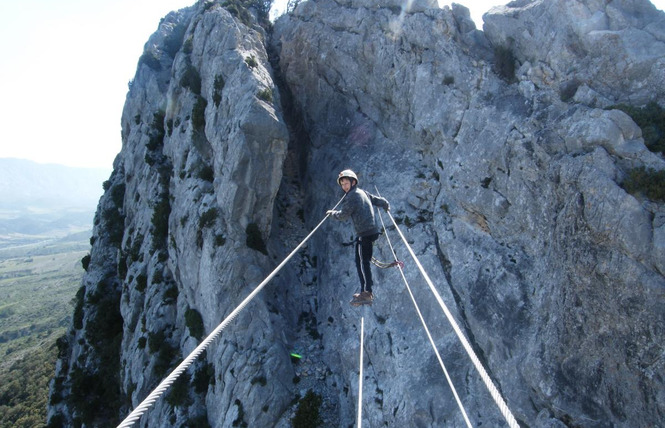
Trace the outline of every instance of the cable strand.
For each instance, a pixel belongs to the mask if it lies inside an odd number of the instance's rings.
[[[221,334],[222,330],[228,326],[246,306],[284,266],[313,235],[328,218],[331,214],[327,214],[319,223],[300,243],[239,305],[212,331],[189,355],[186,359],[181,362],[143,401],[140,405],[135,408],[116,428],[130,428],[157,400],[175,381],[200,355],[209,345],[213,341]],[[345,194],[335,206],[333,210],[343,201]]]
[[[390,218],[413,259],[427,283],[453,329],[481,377],[484,383],[505,419],[508,424],[511,428],[519,428],[518,424],[510,410],[482,364],[447,307],[409,244],[401,231],[392,215],[388,212]]]
[[[450,376],[439,352],[424,318],[417,303],[404,273],[402,266],[398,264],[398,268],[419,318],[421,322],[432,347],[434,351],[458,406],[462,414],[468,428],[472,428],[472,425],[462,402],[459,396]],[[394,249],[386,231],[386,235],[390,249],[396,260],[396,255]],[[379,210],[379,217],[384,230],[386,230],[382,215]]]

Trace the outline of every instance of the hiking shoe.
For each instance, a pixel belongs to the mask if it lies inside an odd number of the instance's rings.
[[[364,291],[360,293],[359,299],[363,300],[364,301],[373,301],[374,298],[373,293],[366,291]]]

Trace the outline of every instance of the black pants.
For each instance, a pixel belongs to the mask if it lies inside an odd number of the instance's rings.
[[[357,238],[355,248],[355,260],[361,287],[360,291],[372,292],[373,280],[370,265],[373,253],[373,242],[380,237],[378,233],[371,235]]]

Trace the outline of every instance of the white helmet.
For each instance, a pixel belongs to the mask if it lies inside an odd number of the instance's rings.
[[[358,180],[357,176],[352,170],[348,169],[347,169],[340,172],[337,180],[339,185],[341,186],[341,179],[344,178],[355,180],[357,186]]]

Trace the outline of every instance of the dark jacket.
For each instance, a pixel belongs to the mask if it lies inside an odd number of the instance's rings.
[[[356,235],[362,237],[378,233],[380,232],[375,223],[374,205],[388,210],[390,206],[388,201],[384,198],[372,194],[363,190],[356,186],[353,186],[346,195],[342,202],[341,209],[332,213],[332,216],[339,220],[351,219],[353,223]]]

